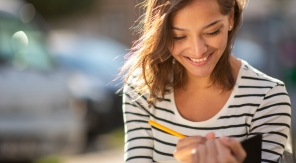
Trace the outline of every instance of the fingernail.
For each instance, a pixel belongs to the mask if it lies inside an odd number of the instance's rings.
[[[222,139],[224,139],[226,141],[230,141],[230,138],[226,136],[223,136]]]
[[[210,139],[214,140],[215,138],[215,133],[213,132],[209,132],[208,135],[207,133],[205,137],[208,139]]]
[[[191,154],[195,154],[196,153],[196,149],[192,149],[194,150],[191,150]]]

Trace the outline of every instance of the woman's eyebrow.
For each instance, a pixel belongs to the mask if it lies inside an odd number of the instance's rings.
[[[203,27],[203,29],[208,28],[222,21],[222,19],[218,20],[217,20]]]
[[[186,31],[186,29],[181,28],[172,26],[171,29],[175,30]]]
[[[203,27],[203,29],[208,28],[222,21],[222,19],[218,20],[217,20]],[[186,29],[172,26],[171,29],[175,30],[186,31]]]

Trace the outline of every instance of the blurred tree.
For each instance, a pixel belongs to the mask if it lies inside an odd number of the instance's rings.
[[[41,15],[46,18],[51,18],[68,16],[82,12],[86,11],[93,6],[93,4],[97,2],[99,0],[26,0],[27,2],[32,3]]]

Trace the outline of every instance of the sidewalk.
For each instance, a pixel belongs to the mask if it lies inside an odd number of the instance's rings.
[[[63,161],[63,163],[123,163],[123,158],[124,152],[123,148],[117,148],[119,149],[114,149],[105,151],[89,153],[83,155],[71,156],[67,156],[62,159]]]

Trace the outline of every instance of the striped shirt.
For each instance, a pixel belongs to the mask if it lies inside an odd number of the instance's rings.
[[[209,132],[215,132],[217,137],[226,136],[236,137],[240,141],[259,133],[263,133],[262,152],[262,162],[278,162],[283,153],[290,130],[291,116],[291,109],[290,100],[283,82],[268,76],[252,67],[246,62],[242,60],[242,64],[233,90],[228,100],[221,110],[214,116],[206,121],[198,122],[194,122],[184,119],[177,110],[174,99],[174,92],[166,94],[163,101],[159,101],[149,107],[147,103],[147,95],[140,96],[134,90],[135,84],[131,80],[124,86],[123,106],[125,129],[125,162],[132,163],[143,163],[160,162],[170,160],[175,160],[173,153],[179,139],[156,128],[149,125],[146,121],[152,120],[185,135],[192,136],[197,135],[204,136]]]

